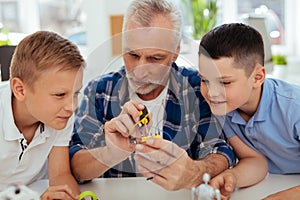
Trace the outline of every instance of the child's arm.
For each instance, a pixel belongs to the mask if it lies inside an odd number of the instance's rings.
[[[52,199],[76,199],[80,192],[78,185],[71,173],[69,161],[69,152],[68,147],[60,146],[62,147],[54,146],[51,151],[48,158],[48,162],[49,184],[50,186],[43,195],[46,196],[52,195]]]
[[[263,199],[264,200],[271,200],[284,199],[295,200],[299,200],[300,198],[300,185],[294,187],[275,193],[276,194],[272,194]]]
[[[238,136],[234,136],[229,139],[229,144],[233,147],[234,151],[239,159],[237,165],[233,168],[226,170],[219,175],[212,179],[210,183],[214,188],[217,188],[221,191],[222,199],[230,198],[229,197],[236,187],[244,187],[252,185],[257,183],[263,179],[266,175],[268,171],[268,167],[267,160],[260,154],[245,144]]]

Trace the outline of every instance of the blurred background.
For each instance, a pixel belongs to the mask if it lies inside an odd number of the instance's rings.
[[[119,60],[121,52],[121,39],[118,34],[122,31],[123,16],[131,0],[22,0],[0,0],[0,45],[17,45],[20,40],[25,36],[38,30],[49,30],[54,31],[64,36],[77,44],[84,56],[90,64],[95,66],[104,65],[118,65],[123,62]],[[184,36],[182,44],[181,53],[188,60],[190,65],[197,65],[197,46],[202,35],[214,27],[223,23],[234,22],[244,22],[254,26],[262,33],[265,42],[266,56],[266,62],[272,62],[272,55],[283,55],[292,62],[296,62],[300,56],[300,41],[298,37],[300,30],[300,26],[297,25],[297,21],[300,21],[300,12],[296,9],[300,7],[300,1],[294,0],[169,0],[174,2],[182,11],[184,25],[182,31]],[[271,72],[273,68],[267,70]]]

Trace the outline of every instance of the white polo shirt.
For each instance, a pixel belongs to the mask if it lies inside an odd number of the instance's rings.
[[[22,136],[19,131],[14,122],[11,104],[11,97],[12,95],[9,83],[5,84],[1,84],[0,89],[0,191],[6,189],[9,185],[18,183],[19,184],[28,184],[43,178],[47,178],[48,173],[47,166],[47,158],[53,146],[68,146],[72,133],[74,120],[74,116],[69,120],[65,129],[59,131],[50,127],[44,126],[44,131],[41,125],[36,131],[34,137],[29,145],[23,152],[22,156],[19,155],[22,153],[22,147],[20,143]]]

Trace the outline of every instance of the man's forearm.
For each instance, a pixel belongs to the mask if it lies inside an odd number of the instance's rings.
[[[215,153],[214,153],[207,155],[205,158],[197,161],[193,161],[197,164],[196,165],[198,168],[197,172],[195,172],[194,177],[192,181],[193,182],[193,186],[197,186],[201,184],[202,182],[203,174],[206,173],[210,174],[211,177],[213,177],[219,174],[225,170],[228,169],[229,164],[227,158],[221,154]]]
[[[129,152],[122,151],[114,152],[110,152],[108,147],[106,146],[87,150],[88,149],[82,149],[75,153],[71,161],[71,165],[73,174],[78,181],[83,182],[81,181],[91,180],[91,179],[100,177],[103,173],[112,167],[126,159],[131,153]]]
[[[98,159],[95,151],[104,152],[106,147],[103,147],[99,148],[90,150],[82,149],[75,153],[71,161],[71,166],[73,174],[77,180],[81,182],[84,181],[99,177],[100,176],[107,170],[110,168],[108,165],[106,165]]]
[[[213,177],[219,174],[225,170],[228,169],[229,165],[227,158],[223,155],[218,153],[212,153],[208,155],[203,159],[202,160],[204,163],[205,169],[205,173],[211,174],[209,175],[212,177]]]

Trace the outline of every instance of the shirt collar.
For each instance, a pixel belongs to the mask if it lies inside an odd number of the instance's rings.
[[[257,110],[255,114],[255,121],[264,121],[267,119],[270,112],[270,107],[272,99],[272,91],[270,81],[267,79],[265,79],[265,80],[262,87],[262,94],[261,96],[259,105]]]

